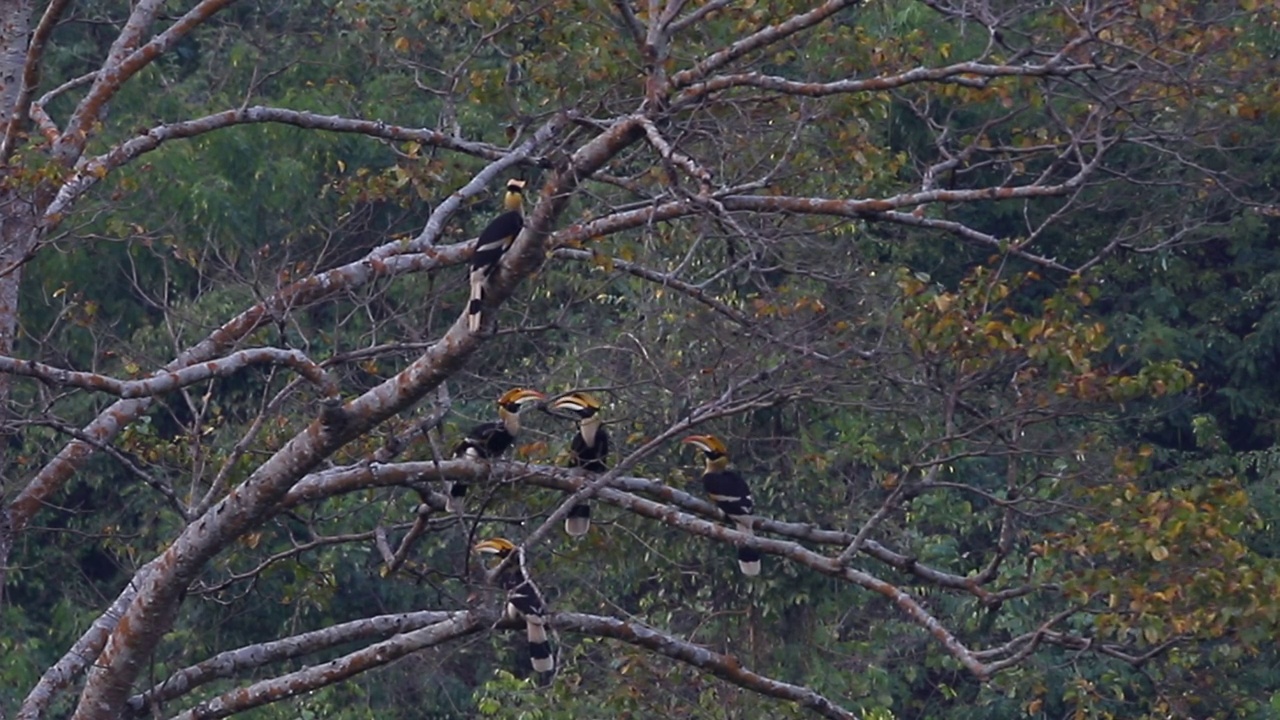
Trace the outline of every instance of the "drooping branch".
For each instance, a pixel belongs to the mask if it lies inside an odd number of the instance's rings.
[[[188,522],[198,516],[179,497],[167,480],[153,475],[147,471],[140,461],[131,454],[112,445],[99,443],[76,428],[51,420],[32,420],[26,422],[32,426],[49,427],[60,433],[65,434],[91,445],[97,450],[109,456],[117,462],[128,472],[160,494],[174,512]]]
[[[370,617],[330,626],[317,630],[270,642],[262,643],[223,652],[175,673],[145,692],[131,697],[128,702],[128,711],[135,716],[148,715],[165,703],[180,697],[207,683],[253,672],[267,665],[303,657],[348,643],[402,634],[447,621],[456,617],[460,613],[443,611],[419,611]]]
[[[223,357],[172,371],[162,371],[144,380],[127,381],[96,373],[68,370],[32,361],[0,356],[0,372],[35,378],[54,385],[78,387],[103,392],[125,398],[152,397],[216,377],[226,377],[250,366],[263,364],[282,365],[292,368],[318,388],[324,397],[337,397],[339,387],[333,377],[299,350],[264,347],[242,350]]]
[[[1013,186],[997,186],[960,190],[927,190],[905,192],[885,198],[847,199],[770,195],[715,195],[714,200],[723,210],[765,213],[783,213],[845,217],[939,230],[989,250],[1009,253],[1045,268],[1063,272],[1073,272],[1071,268],[1053,258],[1041,256],[1020,245],[1012,245],[1009,238],[1001,238],[978,230],[958,221],[921,215],[903,210],[935,204],[1017,200],[1066,196],[1078,191],[1096,167],[1097,157],[1093,163],[1062,183]],[[614,213],[560,230],[554,236],[555,247],[572,247],[615,233],[691,216],[706,210],[706,205],[691,198],[684,198]]]
[[[754,672],[742,665],[736,657],[716,652],[642,624],[603,616],[557,611],[549,616],[549,624],[558,630],[598,637],[608,637],[638,646],[709,672],[733,684],[760,694],[794,702],[823,716],[835,720],[855,720],[858,716],[826,697],[809,688],[780,681]]]

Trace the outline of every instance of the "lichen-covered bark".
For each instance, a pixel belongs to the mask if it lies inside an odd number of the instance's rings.
[[[10,0],[0,5],[0,128],[6,127],[13,116],[13,110],[21,89],[24,73],[33,4],[28,0]]]

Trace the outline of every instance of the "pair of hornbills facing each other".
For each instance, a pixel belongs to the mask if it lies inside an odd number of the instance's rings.
[[[727,517],[745,532],[751,532],[754,505],[749,486],[739,473],[729,467],[729,457],[725,444],[713,435],[692,435],[681,441],[702,450],[705,462],[702,484],[707,495]],[[582,392],[572,392],[553,401],[548,408],[553,414],[568,415],[578,420],[578,430],[571,442],[568,465],[595,473],[607,472],[606,459],[610,449],[608,431],[602,426],[601,405],[594,397]],[[527,406],[545,401],[547,396],[535,390],[516,388],[506,392],[498,400],[498,420],[476,426],[455,448],[453,454],[455,458],[492,459],[501,456],[512,444],[520,429],[520,413]],[[576,503],[565,520],[565,531],[576,538],[584,535],[590,529],[590,506],[586,503]],[[738,560],[741,571],[748,576],[759,575],[762,557],[757,550],[747,547],[738,547]],[[449,510],[461,511],[467,488],[466,483],[454,482],[449,489]]]
[[[594,397],[582,392],[572,392],[553,401],[547,408],[553,414],[571,417],[578,420],[578,429],[571,442],[568,466],[598,473],[607,471],[606,459],[609,452],[609,437],[599,413],[601,405]],[[546,401],[547,396],[539,391],[523,388],[506,391],[498,400],[498,421],[476,425],[453,450],[454,458],[491,459],[501,456],[513,443],[520,430],[520,413],[525,407]],[[579,537],[586,534],[590,527],[590,505],[586,502],[574,504],[565,520],[565,530],[570,536]],[[455,481],[450,485],[448,509],[454,512],[461,511],[468,485]]]

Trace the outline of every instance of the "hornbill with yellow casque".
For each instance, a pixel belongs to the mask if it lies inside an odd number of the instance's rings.
[[[568,467],[579,468],[595,473],[602,473],[608,470],[606,459],[610,450],[608,433],[602,426],[602,419],[599,413],[602,406],[598,400],[584,392],[572,392],[550,403],[549,410],[570,415],[578,419],[578,430],[571,442]],[[574,504],[565,520],[565,532],[574,537],[579,537],[589,532],[591,507],[588,502]]]
[[[533,670],[540,672],[551,672],[555,667],[546,631],[545,604],[539,590],[528,577],[523,550],[504,538],[492,538],[476,544],[473,550],[491,559],[486,563],[489,569],[494,568],[514,553],[518,556],[507,564],[498,578],[499,583],[507,592],[506,616],[511,619],[521,619],[525,621],[528,646]]]
[[[520,429],[520,412],[528,404],[545,400],[547,396],[538,391],[524,388],[515,388],[504,393],[497,401],[499,420],[476,425],[453,449],[453,458],[469,458],[475,460],[485,460],[499,457],[511,446]],[[450,484],[447,508],[451,513],[461,511],[468,486],[465,482],[454,482]]]
[[[487,281],[496,271],[501,257],[510,246],[523,228],[523,191],[526,185],[525,181],[515,178],[508,180],[503,202],[504,212],[490,222],[481,233],[476,242],[472,257],[469,279],[470,295],[467,311],[468,328],[470,332],[478,332],[481,326],[484,292]]]
[[[725,444],[718,438],[712,435],[693,435],[683,439],[682,443],[691,444],[701,450],[704,456],[705,466],[702,481],[705,492],[721,511],[742,530],[748,533],[752,532],[751,516],[755,507],[750,490],[746,482],[739,473],[729,467],[730,461]],[[761,569],[761,555],[757,550],[747,547],[738,547],[738,562],[743,575],[757,576]]]

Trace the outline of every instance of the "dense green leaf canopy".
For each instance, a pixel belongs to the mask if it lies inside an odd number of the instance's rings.
[[[1280,268],[1275,136],[1280,127],[1280,18],[1272,4],[1252,2],[633,0],[102,3],[52,0],[0,10],[0,502],[0,716],[24,718],[214,717],[781,718],[1265,717],[1280,711],[1278,519]],[[567,469],[575,419],[528,406],[509,456],[484,462],[452,457],[454,445],[513,387],[597,397],[614,451],[604,474]],[[503,595],[469,549],[495,535],[517,542],[546,601],[556,674],[531,672],[521,623],[502,618]],[[489,282],[482,331],[465,327],[471,241],[498,212],[508,177],[527,179],[524,229]],[[734,526],[701,491],[702,456],[678,440],[697,431],[722,438],[755,503],[750,530]],[[591,501],[591,532],[575,540],[559,529],[570,506]],[[764,555],[758,578],[738,573],[735,545]],[[451,481],[471,486],[461,514],[444,510]]]

